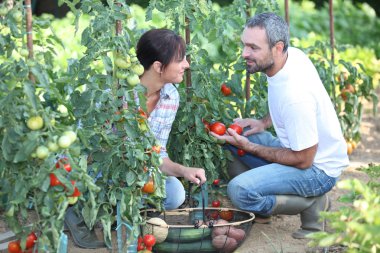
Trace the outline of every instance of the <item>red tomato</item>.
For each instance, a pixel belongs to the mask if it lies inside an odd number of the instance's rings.
[[[219,200],[213,200],[212,203],[212,207],[220,207],[221,203]]]
[[[210,130],[216,134],[219,135],[224,135],[226,131],[226,128],[224,124],[220,122],[216,122],[214,123],[210,126]]]
[[[35,233],[33,232],[32,232],[27,236],[26,243],[26,249],[32,248],[37,240],[37,237]]]
[[[238,148],[237,153],[239,156],[244,156],[246,152],[244,150],[240,149],[239,150]]]
[[[142,192],[150,194],[155,192],[155,187],[153,179],[150,179],[147,183],[146,182],[142,188]]]
[[[158,154],[160,153],[161,147],[159,146],[154,146],[153,145],[152,150]]]
[[[8,246],[8,252],[11,253],[22,253],[22,248],[21,250],[20,242],[18,241],[13,241],[9,243]]]
[[[234,130],[240,135],[244,132],[243,131],[242,127],[237,124],[232,124],[228,127]]]
[[[78,188],[76,187],[75,186],[75,182],[73,179],[71,182],[74,187],[74,189],[73,194],[69,197],[79,197],[81,194]]]
[[[225,84],[223,83],[221,86],[221,92],[225,95],[223,96],[228,96],[232,93],[231,88],[230,88]]]
[[[156,240],[154,236],[155,235],[149,234],[144,235],[144,238],[143,238],[145,246],[148,247],[153,247],[155,245],[156,241]]]
[[[143,238],[144,237],[140,236],[138,238],[138,244],[142,244],[143,242]]]
[[[57,168],[61,168],[63,167],[67,172],[71,172],[72,169],[70,163],[68,162],[68,158],[62,158],[58,160],[56,164],[56,168],[59,169]]]
[[[52,187],[56,186],[63,185],[56,176],[55,174],[51,173],[50,174],[50,186],[54,186]]]
[[[216,179],[213,181],[213,185],[219,185],[220,181],[220,179]]]
[[[145,249],[145,247],[143,243],[138,243],[137,250],[137,251],[141,251]]]
[[[219,216],[219,212],[217,211],[212,211],[209,216],[210,216],[211,219],[217,220]]]
[[[232,220],[234,215],[233,211],[229,210],[227,211],[220,211],[219,215],[221,219],[223,219],[227,221],[231,221]]]

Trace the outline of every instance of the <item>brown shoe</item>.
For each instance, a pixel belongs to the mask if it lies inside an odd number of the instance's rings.
[[[253,214],[255,215],[255,219],[253,221],[254,223],[263,224],[270,224],[272,220],[272,217],[270,216],[265,216],[257,214]]]

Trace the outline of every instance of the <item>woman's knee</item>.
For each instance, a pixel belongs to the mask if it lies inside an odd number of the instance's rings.
[[[184,188],[182,184],[177,178],[173,177],[168,177],[166,180],[166,197],[164,201],[164,205],[166,210],[169,210],[178,208],[185,200],[185,196],[186,194]]]

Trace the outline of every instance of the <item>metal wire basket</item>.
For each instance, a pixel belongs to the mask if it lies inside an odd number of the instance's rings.
[[[243,211],[231,208],[223,208],[205,207],[203,202],[202,208],[185,208],[166,211],[156,216],[148,219],[142,230],[142,234],[154,234],[157,242],[153,249],[153,252],[161,253],[212,252],[218,252],[225,253],[232,252],[238,248],[243,242],[251,230],[252,222],[255,217],[253,213]],[[148,215],[157,211],[154,209],[143,210],[143,214]]]

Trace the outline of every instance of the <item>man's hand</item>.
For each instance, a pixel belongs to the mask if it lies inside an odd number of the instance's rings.
[[[232,145],[243,150],[247,148],[247,146],[251,144],[251,143],[247,138],[247,137],[240,135],[235,131],[232,129],[228,128],[226,134],[221,136],[216,134],[212,132],[210,132],[211,135],[220,140],[223,140]]]
[[[198,185],[202,184],[206,182],[206,178],[204,169],[200,168],[186,167],[183,166],[183,177],[191,182],[192,182]]]
[[[248,136],[257,133],[262,132],[267,128],[266,123],[262,120],[252,119],[248,118],[244,119],[236,118],[238,119],[234,119],[234,123],[238,124],[240,126],[244,129],[246,127],[248,127],[251,128],[243,133],[244,136]]]

